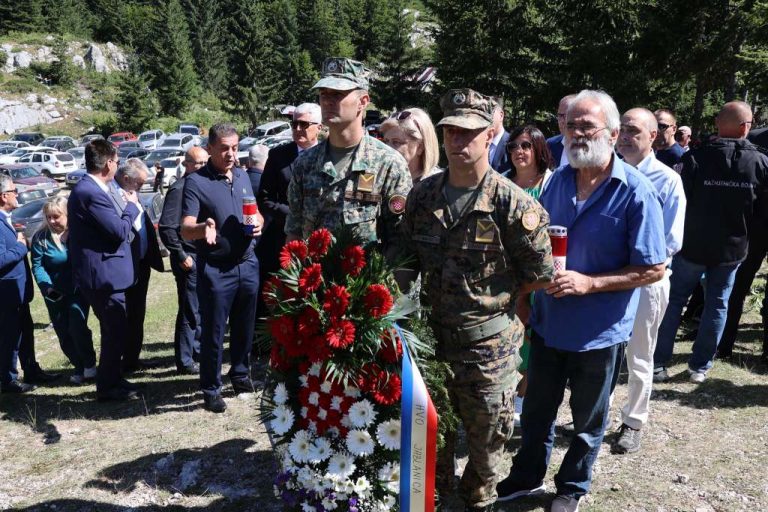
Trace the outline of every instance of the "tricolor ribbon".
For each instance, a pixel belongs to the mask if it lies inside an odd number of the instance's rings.
[[[396,326],[397,333],[402,341],[403,352],[402,375],[401,442],[400,495],[400,511],[405,512],[433,512],[435,508],[434,498],[437,442],[437,414],[425,384],[417,366],[413,361],[405,338],[400,329]]]

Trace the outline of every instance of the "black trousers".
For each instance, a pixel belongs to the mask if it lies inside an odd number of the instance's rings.
[[[139,263],[138,272],[138,278],[135,284],[126,290],[125,295],[127,311],[127,332],[122,361],[123,368],[132,368],[138,365],[140,353],[143,345],[144,331],[144,325],[146,310],[146,301],[151,269],[148,260],[144,259]]]
[[[99,361],[97,372],[96,385],[97,393],[104,393],[118,386],[122,378],[122,374],[120,361],[124,351],[128,330],[128,320],[125,291],[81,290],[84,296],[94,312],[100,323],[101,339]]]
[[[198,297],[197,292],[197,269],[196,256],[191,256],[195,261],[195,265],[191,270],[185,271],[172,257],[171,266],[176,283],[178,302],[178,310],[176,318],[174,341],[174,353],[176,366],[180,371],[183,367],[190,366],[199,358],[201,329]]]
[[[750,291],[752,283],[756,274],[759,270],[768,252],[768,237],[759,230],[755,229],[750,237],[747,257],[738,268],[733,288],[729,300],[726,324],[718,348],[719,352],[725,354],[731,353],[738,333],[739,322],[743,312],[744,302]],[[763,354],[768,353],[768,337],[766,333],[767,324],[766,319],[768,301],[764,294],[761,311],[763,328]]]

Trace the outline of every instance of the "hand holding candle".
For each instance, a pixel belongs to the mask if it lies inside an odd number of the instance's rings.
[[[554,267],[555,271],[562,271],[566,269],[567,241],[567,228],[555,225],[548,228],[551,242]]]

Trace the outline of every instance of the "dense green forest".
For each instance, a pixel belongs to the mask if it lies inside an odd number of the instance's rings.
[[[613,95],[621,109],[637,106],[672,108],[683,122],[697,129],[711,128],[713,112],[727,99],[744,98],[762,114],[768,95],[768,2],[755,0],[596,0],[589,2],[571,0],[243,0],[0,0],[0,36],[13,38],[14,33],[49,32],[67,39],[79,38],[119,44],[131,54],[129,69],[121,75],[112,107],[127,128],[142,129],[159,116],[183,117],[190,108],[201,105],[252,125],[269,117],[272,104],[295,104],[315,97],[309,89],[325,56],[350,56],[364,61],[376,72],[371,96],[377,107],[386,110],[419,104],[434,113],[441,90],[464,85],[505,98],[509,126],[531,120],[552,128],[557,100],[563,95],[586,87],[603,89]],[[436,81],[426,91],[414,78],[429,65],[437,69]],[[64,65],[54,79],[72,80]]]

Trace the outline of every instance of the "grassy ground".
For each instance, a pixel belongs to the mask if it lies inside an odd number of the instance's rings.
[[[153,274],[149,293],[144,356],[161,363],[159,367],[133,377],[148,386],[145,400],[126,404],[96,404],[94,386],[74,387],[63,384],[41,388],[26,396],[0,395],[0,454],[0,509],[36,511],[147,511],[151,510],[280,511],[270,492],[275,469],[264,427],[258,421],[255,396],[245,400],[227,394],[228,412],[219,416],[203,411],[196,378],[174,374],[172,338],[176,304],[172,274]],[[690,350],[690,341],[676,344],[672,381],[654,389],[651,421],[645,432],[643,451],[630,456],[611,456],[606,443],[596,464],[593,491],[583,502],[582,511],[727,511],[768,509],[768,480],[764,469],[768,464],[768,369],[758,363],[761,328],[756,308],[746,313],[732,363],[717,362],[707,382],[699,387],[686,381],[685,359]],[[39,297],[33,302],[38,358],[45,368],[70,373]],[[551,495],[497,508],[506,511],[547,510]],[[558,437],[547,481],[549,488],[567,444]],[[624,403],[624,386],[618,386],[615,404]],[[97,325],[91,319],[95,340],[99,339]],[[561,412],[563,421],[570,415],[565,404]],[[517,436],[510,447],[520,444]]]

